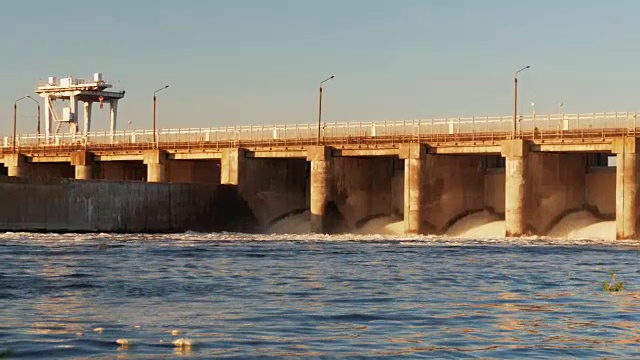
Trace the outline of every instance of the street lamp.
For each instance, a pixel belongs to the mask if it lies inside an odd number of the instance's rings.
[[[168,88],[170,86],[168,85],[167,85],[163,87],[155,91],[154,90],[153,103],[153,139],[154,147],[157,147],[156,123],[156,105],[157,99],[156,94],[161,91]]]
[[[31,100],[37,104],[37,128],[36,126],[37,135],[40,135],[41,131],[41,109],[40,104],[37,100],[32,97],[28,95],[27,94],[26,98]]]
[[[518,74],[523,71],[530,68],[529,64],[523,68],[517,71],[516,72],[514,78],[514,103],[513,118],[512,139],[515,139],[517,127],[517,94],[518,78]]]
[[[17,103],[22,100],[27,99],[29,99],[35,102],[36,101],[38,114],[37,133],[40,134],[40,106],[39,102],[31,97],[32,96],[27,95],[15,100],[14,104],[13,119],[13,152],[17,151],[16,150],[17,128]]]
[[[322,97],[323,89],[322,84],[332,79],[336,76],[331,75],[331,76],[321,82],[320,81],[319,94],[319,104],[318,117],[317,138],[317,145],[320,145],[321,130],[322,104]]]

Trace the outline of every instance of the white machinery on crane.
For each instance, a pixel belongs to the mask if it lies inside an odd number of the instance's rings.
[[[101,109],[104,103],[110,103],[110,129],[112,137],[116,130],[118,101],[124,97],[126,91],[105,91],[113,86],[104,81],[101,73],[95,73],[92,80],[80,79],[70,77],[58,79],[54,77],[49,77],[47,83],[38,86],[35,93],[44,98],[45,116],[45,135],[47,142],[56,134],[60,133],[63,129],[63,125],[67,125],[70,133],[75,134],[79,132],[78,115],[78,102],[82,101],[84,105],[84,125],[81,131],[85,137],[91,128],[91,121],[92,103],[99,102]],[[55,100],[68,101],[68,106],[64,107],[60,117],[54,105]],[[52,133],[52,119],[56,124],[55,133]]]

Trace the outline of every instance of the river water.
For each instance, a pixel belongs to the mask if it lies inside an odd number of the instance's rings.
[[[479,240],[436,237],[335,236],[263,236],[232,234],[131,235],[43,235],[0,233],[0,358],[202,358],[405,357],[409,358],[478,357],[489,358],[640,357],[640,280],[638,243],[582,240],[562,241],[540,238]],[[619,293],[603,293],[601,283],[608,279],[612,269],[628,289]],[[191,346],[172,344],[179,338]]]

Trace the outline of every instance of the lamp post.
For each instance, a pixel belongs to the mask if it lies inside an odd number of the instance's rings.
[[[41,131],[41,108],[39,102],[31,96],[27,95],[26,98],[31,100],[37,104],[37,125],[36,127],[37,135],[40,135]]]
[[[157,147],[156,123],[156,105],[157,99],[156,94],[161,91],[169,87],[169,85],[167,85],[163,87],[155,91],[154,90],[153,103],[153,138],[154,148]]]
[[[13,141],[12,148],[14,153],[16,152],[17,128],[17,103],[22,100],[27,99],[29,99],[37,103],[38,107],[38,123],[37,130],[39,135],[40,131],[40,107],[39,102],[32,98],[31,96],[27,95],[15,100],[14,104],[13,115],[13,130],[12,143]]]
[[[517,98],[518,78],[518,74],[523,71],[530,68],[529,64],[523,68],[517,71],[516,72],[514,78],[514,93],[513,118],[512,139],[515,139],[517,128]]]
[[[321,82],[320,81],[319,94],[319,102],[318,117],[317,138],[317,145],[320,145],[321,132],[321,128],[322,106],[322,97],[323,89],[322,84],[334,78],[333,74],[331,76]]]

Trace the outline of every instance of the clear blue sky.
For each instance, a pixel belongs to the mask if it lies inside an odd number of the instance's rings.
[[[325,86],[324,119],[330,121],[401,119],[480,115],[511,114],[513,72],[526,64],[533,66],[520,76],[520,105],[524,113],[531,112],[530,102],[535,101],[538,113],[556,112],[561,101],[566,112],[640,110],[640,73],[637,66],[640,60],[640,1],[543,0],[529,1],[493,0],[246,0],[176,1],[148,0],[76,1],[34,1],[3,2],[0,14],[0,133],[9,133],[14,99],[32,92],[37,81],[52,76],[89,77],[98,70],[110,79],[118,79],[127,92],[121,107],[121,130],[131,120],[134,128],[150,128],[152,91],[168,83],[170,88],[159,94],[158,122],[160,127],[202,127],[239,124],[308,123],[316,121],[318,82],[332,74],[337,77]],[[21,102],[19,132],[35,131],[35,104]],[[95,129],[107,128],[107,109],[96,113]]]

